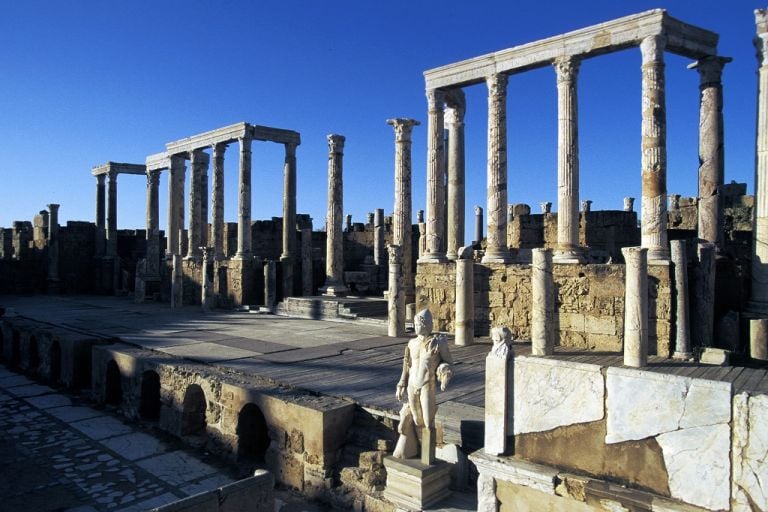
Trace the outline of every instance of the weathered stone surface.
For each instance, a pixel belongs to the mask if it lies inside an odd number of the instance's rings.
[[[325,284],[322,290],[323,294],[335,296],[344,296],[348,290],[343,281],[343,243],[342,232],[343,196],[343,182],[342,175],[343,155],[345,136],[332,134],[327,136],[329,148],[328,173],[328,196],[326,226],[327,239],[326,244],[326,275]]]
[[[486,357],[485,386],[485,426],[484,449],[486,453],[495,455],[504,454],[507,450],[507,439],[511,431],[512,415],[510,399],[510,381],[512,377],[514,361],[512,352],[509,346],[510,340],[509,329],[497,327],[493,329],[493,348]]]
[[[746,392],[735,396],[733,400],[733,426],[732,449],[731,457],[733,462],[732,475],[732,485],[733,511],[768,510],[768,489],[765,484],[768,480],[768,431],[765,427],[768,423],[768,396],[764,395],[749,396]]]
[[[600,366],[587,364],[531,357],[520,357],[516,359],[514,377],[514,434],[546,431],[561,426],[594,421],[602,419],[604,414],[604,384]]]

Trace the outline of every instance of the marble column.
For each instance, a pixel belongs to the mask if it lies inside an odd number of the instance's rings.
[[[263,269],[264,275],[264,287],[265,307],[271,312],[273,312],[275,307],[276,301],[277,283],[276,262],[273,260],[266,261]]]
[[[756,9],[755,14],[757,33],[754,42],[757,50],[758,66],[758,92],[755,185],[752,268],[751,269],[751,301],[750,308],[764,314],[768,312],[768,9]]]
[[[577,58],[568,56],[555,59],[554,66],[557,76],[558,108],[558,174],[557,249],[553,260],[558,263],[579,263],[583,261],[579,245],[579,162],[577,81],[580,62]]]
[[[488,154],[487,177],[487,247],[482,262],[487,263],[509,263],[511,259],[507,244],[507,220],[506,216],[507,196],[507,157],[506,134],[506,100],[507,76],[503,74],[495,74],[485,78],[488,89]]]
[[[442,90],[432,89],[427,91],[428,107],[428,144],[427,167],[426,200],[426,246],[419,261],[428,263],[445,262],[445,236],[443,228],[445,217],[445,191],[446,171],[444,155],[444,106],[445,94]]]
[[[201,309],[204,311],[210,311],[213,306],[213,249],[209,247],[201,247],[202,255],[202,273],[201,302]]]
[[[251,209],[251,138],[243,138],[238,140],[240,144],[239,167],[239,191],[238,214],[238,234],[236,259],[249,259],[252,255]]]
[[[508,203],[507,208],[507,219],[508,227],[513,222],[515,214],[515,210],[514,205]]]
[[[731,62],[731,58],[711,56],[699,60],[687,67],[698,70],[700,77],[700,109],[699,132],[698,239],[716,244],[719,253],[723,248],[724,236],[723,203],[724,169],[723,113],[722,70],[726,63]]]
[[[667,237],[667,179],[666,122],[664,56],[666,37],[659,35],[645,37],[640,46],[642,57],[642,148],[641,159],[642,177],[641,246],[648,249],[648,258],[649,262],[670,260]]]
[[[302,296],[311,296],[313,292],[312,241],[312,228],[303,228],[301,231],[301,245],[302,277]]]
[[[457,260],[459,248],[464,244],[465,232],[465,157],[464,118],[466,107],[465,95],[461,89],[453,89],[446,94],[446,102],[447,106],[444,117],[445,128],[448,132],[447,171],[448,188],[447,193],[447,260]]]
[[[625,295],[624,328],[624,365],[638,368],[646,366],[648,353],[648,320],[649,316],[648,305],[647,249],[643,247],[626,247],[621,249],[625,260]]]
[[[461,346],[473,345],[474,339],[474,267],[473,250],[472,246],[466,246],[461,248],[457,251],[456,268],[456,311],[454,333],[455,331],[455,344]]]
[[[107,214],[106,247],[106,257],[111,258],[117,257],[117,177],[118,173],[114,170],[109,170],[108,175]]]
[[[227,145],[222,143],[213,145],[213,169],[212,192],[211,203],[212,201],[212,235],[215,260],[219,261],[224,259],[224,157]]]
[[[697,245],[697,264],[695,274],[696,279],[695,283],[693,317],[692,325],[693,329],[693,342],[699,347],[714,347],[714,316],[716,269],[716,257],[715,244],[704,242]]]
[[[342,230],[343,212],[343,186],[342,167],[345,136],[332,134],[327,136],[329,147],[328,174],[328,201],[326,223],[326,281],[321,293],[332,296],[342,296],[349,292],[343,281],[343,234]]]
[[[183,290],[182,286],[183,280],[182,255],[173,252],[172,257],[171,293],[171,301],[170,305],[172,309],[183,307]]]
[[[96,235],[95,252],[97,257],[104,255],[105,249],[105,201],[106,195],[105,182],[106,174],[99,174],[95,176],[97,180],[96,197]]]
[[[168,183],[169,198],[168,203],[168,213],[167,248],[167,254],[182,254],[180,249],[182,241],[181,238],[183,230],[184,220],[184,206],[185,166],[185,160],[183,156],[179,155],[175,155],[170,157],[170,163]]]
[[[209,247],[209,170],[210,158],[207,153],[203,153],[203,160],[201,164],[201,245],[203,247]]]
[[[420,125],[420,121],[404,118],[386,120],[388,124],[393,126],[395,134],[395,184],[392,244],[400,247],[402,254],[402,268],[403,292],[407,298],[413,297],[414,291],[412,264],[412,205],[411,182],[411,136],[413,127]]]
[[[59,229],[58,216],[59,204],[48,204],[49,214],[47,243],[48,255],[47,278],[48,282],[49,292],[58,291],[59,275]]]
[[[484,224],[483,217],[483,207],[475,205],[474,209],[475,215],[475,222],[474,229],[475,233],[474,238],[474,244],[480,244],[483,239],[483,228]]]
[[[635,198],[633,197],[624,197],[623,200],[623,210],[626,212],[631,212],[633,211]]]
[[[202,236],[202,162],[204,153],[200,150],[194,150],[189,153],[190,182],[189,205],[188,244],[187,258],[194,259],[201,259],[201,254],[200,248]]]
[[[402,269],[403,260],[401,247],[394,245],[388,245],[389,260],[388,287],[388,336],[393,337],[400,337],[405,336],[405,297],[403,288]]]
[[[554,328],[555,322],[555,299],[553,273],[553,257],[551,249],[536,248],[532,249],[532,316],[531,325],[532,355],[542,356],[554,354],[554,350],[556,333]]]
[[[376,209],[374,213],[374,219],[373,223],[374,227],[374,264],[378,266],[384,265],[386,261],[385,237],[384,226],[384,209]]]
[[[283,297],[293,296],[293,274],[295,258],[296,223],[296,149],[297,145],[292,143],[285,143],[283,210],[282,253],[280,258],[282,273],[282,281]]]
[[[511,339],[511,333],[507,327],[495,327],[490,330],[493,346],[486,357],[485,362],[485,379],[484,444],[483,451],[488,454],[495,455],[500,455],[508,453],[508,441],[513,434],[514,416],[514,391],[512,386],[514,377],[514,353],[510,345]],[[480,489],[478,489],[478,498],[480,498]]]
[[[749,320],[750,324],[750,350],[749,355],[752,359],[764,361],[768,360],[768,319],[761,318],[759,319],[753,319]]]
[[[673,355],[673,359],[684,360],[692,360],[691,344],[689,302],[688,297],[688,271],[686,249],[686,242],[683,240],[670,240],[671,260],[674,267],[674,292],[676,309],[675,320],[675,351]]]
[[[147,231],[146,232],[146,274],[142,277],[146,280],[158,280],[160,277],[160,271],[159,267],[160,259],[160,242],[159,219],[159,188],[160,170],[148,170],[146,174],[147,181],[146,214]]]
[[[344,227],[344,231],[349,232],[351,232],[353,228],[352,221],[352,215],[348,213],[345,217]]]

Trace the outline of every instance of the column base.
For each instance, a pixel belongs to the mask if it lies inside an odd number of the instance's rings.
[[[319,289],[320,294],[324,296],[338,297],[342,297],[347,295],[349,291],[348,287],[342,283],[340,284],[333,284],[324,286]]]
[[[252,259],[252,254],[250,253],[236,253],[233,257],[232,259],[239,260],[247,260]]]
[[[680,361],[692,361],[694,360],[693,353],[691,352],[674,352],[673,356],[672,354],[672,359]]]
[[[448,261],[444,253],[426,253],[421,256],[423,257],[418,258],[417,263],[445,263]]]
[[[564,264],[584,264],[585,260],[583,252],[579,249],[558,249],[554,251],[553,258],[553,263]]]
[[[450,261],[454,261],[454,260],[458,259],[458,253],[456,252],[448,252],[446,255],[446,259]]]
[[[508,251],[491,253],[487,251],[486,252],[481,261],[481,263],[500,263],[507,264],[513,262],[514,259],[511,253]]]
[[[647,253],[648,265],[669,265],[671,256],[670,257],[670,252],[668,247],[649,247]]]
[[[388,455],[384,460],[384,465],[387,471],[387,479],[384,497],[396,505],[406,510],[422,510],[448,497],[451,493],[450,488],[450,473],[451,465],[441,460],[432,465],[424,465],[417,459],[399,459]]]

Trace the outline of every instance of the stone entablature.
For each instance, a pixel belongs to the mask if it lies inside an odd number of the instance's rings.
[[[122,163],[112,162],[111,161],[92,168],[91,174],[95,176],[112,173],[123,174],[144,175],[146,171],[146,166],[141,164]]]

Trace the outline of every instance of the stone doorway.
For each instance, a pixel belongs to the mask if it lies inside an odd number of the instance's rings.
[[[141,388],[141,395],[139,409],[139,414],[142,419],[146,420],[155,421],[160,418],[160,409],[161,405],[160,394],[160,379],[158,374],[152,370],[148,370],[142,373]]]
[[[238,438],[238,460],[243,461],[249,461],[262,464],[265,460],[265,455],[270,443],[270,441],[266,419],[259,407],[251,403],[247,403],[241,410],[238,415],[238,422],[236,431]]]
[[[206,431],[206,400],[205,395],[201,387],[195,384],[191,384],[187,389],[183,401],[183,406],[181,422],[181,435],[200,438],[204,438]]]
[[[117,364],[114,360],[110,360],[107,364],[106,373],[106,379],[105,400],[106,404],[116,406],[120,405],[123,399],[121,374]]]
[[[55,339],[51,344],[49,352],[50,370],[50,382],[53,384],[59,384],[61,380],[61,371],[62,357],[60,343]]]
[[[29,360],[28,371],[33,374],[37,373],[40,362],[38,342],[36,336],[30,336],[29,343]]]

